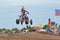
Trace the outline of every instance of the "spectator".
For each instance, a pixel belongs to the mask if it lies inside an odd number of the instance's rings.
[[[57,34],[58,29],[57,24],[58,23],[55,23],[54,30],[54,34]]]
[[[51,19],[48,19],[48,26],[46,30],[48,32],[52,32],[53,34],[53,30],[51,29],[52,25]]]

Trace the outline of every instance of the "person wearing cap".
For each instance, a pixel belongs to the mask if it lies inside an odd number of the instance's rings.
[[[50,17],[48,20],[48,26],[46,30],[48,32],[52,32],[53,33],[52,29],[51,31],[52,23]]]

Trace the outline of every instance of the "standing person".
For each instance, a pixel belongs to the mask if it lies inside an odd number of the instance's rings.
[[[57,23],[55,23],[54,32],[54,34],[58,34],[57,30],[58,31]]]
[[[48,19],[48,23],[47,32],[54,32],[51,30],[52,24],[51,19]]]

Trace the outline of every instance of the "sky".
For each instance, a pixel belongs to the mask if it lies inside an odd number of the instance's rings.
[[[29,11],[30,14],[28,15],[29,19],[32,19],[33,21],[33,25],[30,26],[39,26],[39,24],[43,24],[44,25],[48,23],[48,18],[52,19],[51,20],[56,22],[56,24],[57,22],[59,26],[60,22],[60,16],[55,16],[55,9],[60,9],[60,0],[0,0],[0,28],[4,28],[9,29],[16,28],[20,29],[26,26],[25,24],[21,25],[22,24],[17,25],[16,23],[16,19],[20,18],[17,16],[21,15],[21,14],[20,10],[23,5],[27,11]]]

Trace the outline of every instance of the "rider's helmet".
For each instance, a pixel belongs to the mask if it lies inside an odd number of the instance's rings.
[[[26,13],[25,12],[24,6],[22,6],[21,11],[22,14]]]

